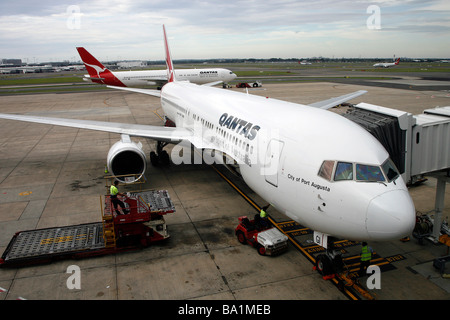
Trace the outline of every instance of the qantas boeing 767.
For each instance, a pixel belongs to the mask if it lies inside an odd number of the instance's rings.
[[[383,146],[368,132],[346,118],[326,110],[365,93],[361,91],[307,105],[297,104],[259,96],[179,81],[173,67],[165,30],[163,26],[169,82],[160,90],[139,91],[160,97],[162,110],[176,127],[163,127],[143,125],[5,114],[0,114],[0,118],[113,132],[122,134],[122,139],[112,147],[108,156],[108,164],[113,174],[144,172],[146,163],[141,147],[130,140],[130,136],[148,137],[159,141],[175,143],[187,141],[199,149],[212,151],[208,153],[212,159],[222,159],[224,155],[238,167],[243,179],[251,188],[280,212],[323,235],[328,235],[353,240],[385,240],[398,239],[411,234],[415,221],[415,208],[404,182]],[[114,167],[116,163],[123,163],[119,168]],[[178,155],[172,151],[172,160]],[[161,155],[163,148],[158,148]]]
[[[399,64],[400,60],[400,58],[399,58],[393,62],[389,63],[390,62],[378,63],[377,63],[372,66],[376,67],[380,67],[387,68],[395,66]]]
[[[89,75],[84,75],[84,80],[107,85],[126,87],[138,87],[154,85],[161,87],[167,82],[167,70],[121,71],[113,72],[108,69],[83,47],[77,47],[80,56],[84,63]],[[236,74],[227,69],[219,68],[204,68],[200,69],[180,69],[176,71],[177,78],[181,80],[199,84],[209,84],[214,85],[222,82],[226,84],[236,78]]]

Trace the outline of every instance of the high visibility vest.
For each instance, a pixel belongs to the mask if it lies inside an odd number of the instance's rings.
[[[113,185],[111,185],[110,189],[110,193],[112,196],[116,196],[118,193],[118,188]]]
[[[371,252],[369,248],[369,246],[364,246],[363,248],[362,246],[361,257],[361,261],[367,261],[371,260],[372,256]]]
[[[267,214],[266,213],[263,209],[261,209],[260,216],[262,218],[266,218]]]

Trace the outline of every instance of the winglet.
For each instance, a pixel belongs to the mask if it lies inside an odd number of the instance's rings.
[[[168,82],[172,82],[176,81],[174,69],[171,56],[165,28],[164,24],[163,27],[164,38],[165,48],[166,61],[168,77]]]

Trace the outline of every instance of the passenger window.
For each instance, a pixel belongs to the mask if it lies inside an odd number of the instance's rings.
[[[342,162],[338,162],[336,168],[336,170],[334,180],[336,181],[349,180],[353,180],[353,164],[351,163]]]
[[[319,176],[329,181],[331,181],[332,177],[332,173],[334,166],[335,161],[333,161],[325,160],[322,164],[322,165],[318,173]]]
[[[356,179],[359,181],[385,181],[385,179],[380,168],[381,167],[376,166],[364,165],[360,164],[356,164]]]

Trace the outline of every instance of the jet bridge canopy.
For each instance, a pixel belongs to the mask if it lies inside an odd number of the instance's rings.
[[[351,107],[343,116],[361,126],[371,133],[375,137],[376,137],[389,153],[392,160],[395,164],[400,172],[401,173],[405,172],[406,137],[406,130],[400,127],[399,120],[395,115],[380,113],[355,107]]]
[[[414,183],[423,175],[435,172],[450,170],[450,106],[424,110],[423,114],[415,115],[402,111],[364,103],[351,106],[343,116],[363,127],[379,140],[387,151],[407,183]]]

